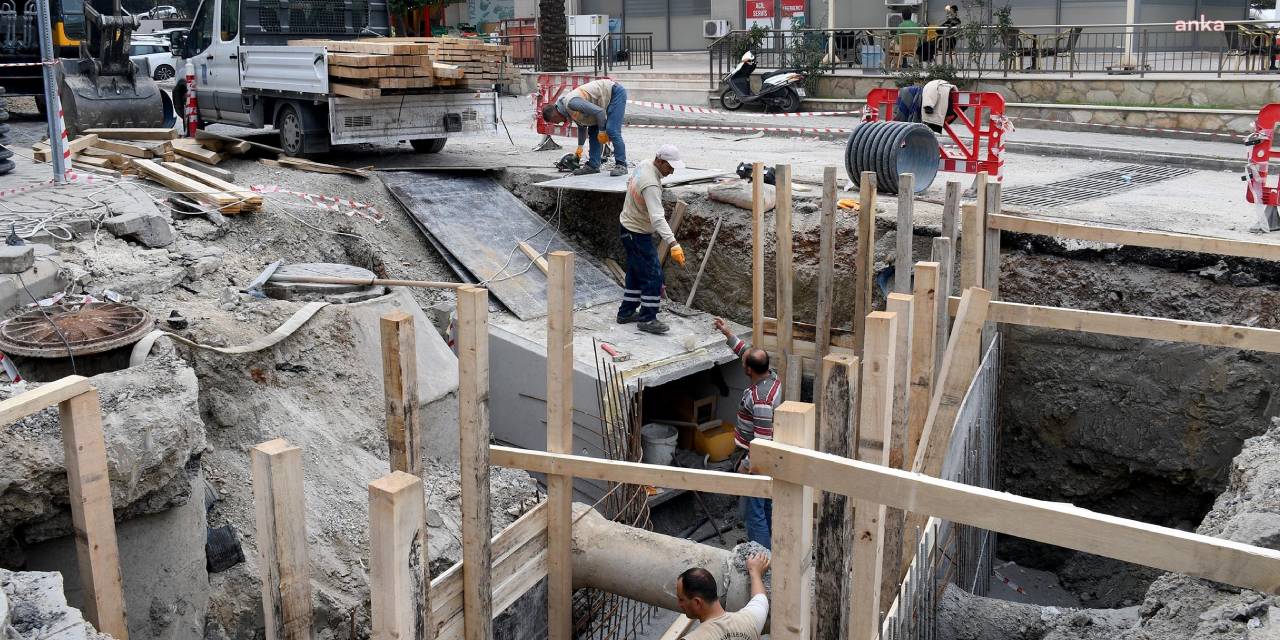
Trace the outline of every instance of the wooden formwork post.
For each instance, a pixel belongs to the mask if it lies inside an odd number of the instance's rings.
[[[835,250],[834,246],[836,229],[835,224],[837,204],[837,167],[824,167],[820,227],[820,237],[818,259],[819,270],[818,275],[817,310],[815,321],[815,362],[821,363],[830,351],[830,345],[834,299]],[[820,420],[822,411],[821,392],[814,392],[814,398]],[[796,400],[796,396],[787,396]]]
[[[547,451],[555,453],[572,453],[573,367],[573,347],[574,254],[558,250],[550,255],[548,285],[547,396]],[[573,477],[566,475],[549,475],[547,479],[548,491],[548,612],[549,638],[571,638],[573,634],[571,531]]]
[[[936,313],[934,346],[936,363],[941,363],[947,346],[951,319],[946,301],[953,287],[954,255],[954,242],[947,238],[934,238],[932,246],[932,260],[939,265],[938,276]],[[937,379],[935,370],[935,385]]]
[[[986,217],[993,214],[1000,214],[1002,205],[1001,183],[993,182],[986,185],[986,207],[984,217],[984,240],[983,287],[991,292],[993,300],[999,300],[999,288],[1001,253],[1001,230],[985,223]],[[984,349],[993,340],[999,329],[997,323],[990,322],[984,327],[982,345]]]
[[[809,572],[813,570],[810,556],[813,531],[813,511],[812,488],[774,479],[772,491],[774,526],[772,532],[772,581],[773,597],[771,635],[776,640],[809,640],[811,605]],[[808,448],[812,448],[815,432],[815,407],[810,404],[786,400],[775,412],[775,438],[778,442]]]
[[[935,262],[920,262],[915,265],[914,294],[911,328],[910,384],[908,396],[907,444],[905,462],[914,460],[930,402],[936,361],[935,345],[938,304],[943,305],[942,314],[946,314],[946,296],[939,291],[939,264]]]
[[[751,267],[752,287],[752,344],[758,347],[764,344],[764,309],[765,273],[764,240],[763,163],[755,162],[752,169],[752,263]]]
[[[407,640],[427,640],[430,634],[428,617],[430,611],[427,554],[428,541],[425,520],[425,498],[422,480],[415,475],[397,470],[369,483],[370,559],[370,595],[373,638],[395,638]]]
[[[267,640],[301,640],[310,638],[312,621],[311,585],[307,545],[305,499],[303,484],[302,450],[283,439],[276,439],[255,446],[250,451],[255,512],[257,552],[264,608],[264,621]]]
[[[491,535],[489,455],[489,405],[488,290],[483,288],[465,287],[457,289],[459,381],[458,393],[460,430],[459,467],[460,465],[463,566],[464,639],[469,640],[488,640],[491,636],[492,601],[490,539]]]
[[[914,296],[900,293],[890,293],[887,300],[886,310],[896,316],[896,332],[894,336],[894,360],[892,424],[890,437],[886,441],[888,452],[888,466],[897,469],[905,469],[909,437],[908,421],[911,360],[913,355],[912,338],[914,327]],[[887,611],[892,604],[899,582],[898,569],[903,549],[903,529],[905,514],[900,508],[888,507],[885,511],[884,539],[882,569],[880,611]]]
[[[121,640],[127,640],[128,634],[121,569],[120,565],[98,392],[93,388],[58,404],[73,525],[76,535],[76,552],[81,583],[84,590],[84,606],[86,619],[100,631]]]
[[[896,246],[894,292],[906,294],[911,291],[911,272],[913,264],[912,251],[913,229],[914,178],[912,173],[904,173],[899,176],[898,204],[896,230]]]
[[[961,238],[961,262],[960,285],[962,291],[974,287],[981,287],[984,263],[983,252],[985,242],[984,213],[975,205],[970,204],[962,206],[963,220],[963,226]]]
[[[989,177],[987,172],[983,171],[976,174],[973,187],[975,200],[974,205],[977,210],[984,215],[988,209],[987,195],[988,193],[987,189],[989,181]]]
[[[855,272],[854,330],[855,350],[856,355],[862,355],[863,350],[866,315],[872,311],[874,276],[874,267],[876,176],[875,172],[865,171],[861,174],[858,222],[858,249]]]
[[[954,244],[958,239],[958,223],[961,194],[961,184],[957,181],[946,182],[942,219],[941,237],[949,239]]]
[[[886,466],[889,461],[888,444],[892,437],[898,315],[890,312],[872,312],[866,316],[866,340],[862,365],[862,385],[855,460]],[[884,505],[864,500],[854,500],[852,567],[849,638],[875,638],[879,628],[886,525],[886,509]]]
[[[417,475],[421,474],[422,447],[418,412],[419,408],[416,363],[415,330],[413,316],[403,311],[396,310],[383,315],[380,322],[387,435],[391,470]]]
[[[822,359],[821,385],[815,389],[815,398],[822,397],[822,407],[819,418],[818,451],[842,457],[850,457],[856,433],[860,363],[859,358],[845,354],[831,354]],[[817,527],[815,602],[849,602],[848,572],[851,540],[851,514],[844,495],[824,492],[821,496]],[[815,640],[844,640],[847,623],[847,609],[842,606],[831,607],[831,615],[817,616],[814,620]]]
[[[669,226],[673,234],[677,232],[682,223],[685,214],[687,210],[687,203],[679,199],[673,208],[673,212],[669,221]],[[665,265],[670,249],[670,243],[665,240],[659,242],[658,253],[661,265]]]
[[[778,372],[787,389],[791,387],[791,356],[794,352],[793,273],[792,203],[791,166],[784,164],[775,166],[776,206],[775,210],[776,256],[775,263],[778,349],[780,353]]]

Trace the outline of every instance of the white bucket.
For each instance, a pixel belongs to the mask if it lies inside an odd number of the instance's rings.
[[[678,438],[678,432],[676,427],[664,424],[650,423],[643,426],[641,430],[642,440],[642,462],[649,464],[669,465],[673,458]]]

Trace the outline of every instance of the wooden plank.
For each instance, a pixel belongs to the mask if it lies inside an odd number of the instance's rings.
[[[988,210],[988,189],[989,177],[987,172],[981,170],[975,177],[973,186],[975,202],[972,205],[983,218],[983,222],[979,227],[985,232],[985,215]]]
[[[133,144],[100,138],[93,146],[100,149],[128,156],[140,158],[152,158],[156,155],[150,148],[146,148]]]
[[[793,306],[793,243],[791,169],[790,165],[780,164],[775,166],[775,188],[776,194],[775,217],[775,253],[776,306],[779,323],[778,343],[781,354],[777,369],[783,384],[788,386],[790,359],[793,352],[792,338]]]
[[[832,320],[834,300],[835,258],[835,221],[837,197],[837,168],[828,166],[824,168],[821,210],[819,252],[817,257],[819,268],[818,281],[815,342],[817,349],[816,359],[821,360],[830,352]],[[814,398],[820,421],[822,414],[822,393],[815,393]],[[785,396],[795,398],[799,396]]]
[[[982,287],[983,250],[985,242],[985,231],[983,221],[983,213],[974,205],[970,204],[962,206],[963,225],[960,256],[961,265],[960,272],[960,286],[962,291],[972,287]]]
[[[239,199],[234,196],[215,189],[205,184],[179,174],[154,161],[135,159],[131,163],[141,174],[192,199],[217,207],[224,213],[236,213],[240,212]]]
[[[422,444],[419,415],[419,400],[417,384],[417,363],[415,329],[413,316],[397,309],[380,317],[381,348],[387,436],[391,470],[421,476],[422,468]]]
[[[369,40],[336,40],[314,39],[298,39],[287,41],[290,46],[304,46],[323,47],[330,53],[338,52],[343,53],[371,53],[395,55],[418,55],[430,53],[430,46],[424,43],[384,42]]]
[[[492,592],[489,542],[491,533],[489,454],[489,394],[488,289],[474,287],[464,287],[457,290],[459,381],[458,395],[460,427],[459,457],[460,461],[464,600],[464,636],[466,640],[489,640],[492,636]]]
[[[864,171],[861,176],[860,187],[860,209],[858,215],[858,250],[855,271],[854,330],[855,352],[861,356],[864,341],[865,317],[872,309],[874,278],[875,206],[876,191],[875,172]]]
[[[752,329],[753,333],[752,344],[758,346],[763,342],[764,334],[763,320],[765,299],[764,274],[765,270],[764,243],[763,165],[760,161],[752,164],[752,216],[751,220],[752,236],[752,258],[751,267],[752,289]]]
[[[767,498],[771,497],[769,478],[760,476],[618,461],[566,454],[560,454],[496,446],[490,446],[492,464],[501,467],[523,469],[534,473],[569,475],[576,477],[617,483],[645,485],[671,489]]]
[[[867,314],[862,365],[860,410],[854,459],[886,466],[890,458],[888,447],[892,435],[898,314],[877,311]],[[874,638],[879,627],[887,513],[882,504],[855,498],[853,520],[852,576],[848,602],[850,608],[848,638]]]
[[[793,339],[796,343],[807,342],[815,346],[814,350],[804,355],[811,356],[816,352],[816,343],[817,327],[812,324],[796,321],[793,325]],[[852,350],[854,343],[852,330],[832,327],[831,332],[831,337],[829,341],[829,347],[840,347]],[[770,336],[776,336],[778,324],[776,319],[767,316],[763,318],[766,340]]]
[[[990,291],[994,301],[999,298],[999,287],[1001,256],[1001,230],[993,229],[985,223],[985,216],[994,213],[999,213],[1002,204],[1001,187],[1000,183],[992,182],[986,188],[987,197],[984,218],[984,239],[982,273],[983,287]],[[993,322],[989,322],[984,325],[981,344],[983,349],[993,341],[998,331],[998,325]]]
[[[381,90],[377,88],[362,87],[345,83],[331,82],[329,84],[331,94],[332,93],[339,96],[360,99],[367,99],[376,98],[381,96]]]
[[[936,312],[934,345],[936,366],[940,366],[947,346],[950,327],[950,316],[947,311],[947,305],[943,303],[953,290],[954,250],[954,242],[946,238],[934,238],[932,249],[932,261],[939,264]],[[934,381],[936,384],[938,371],[935,367],[935,376]]]
[[[898,293],[907,294],[911,293],[911,269],[913,265],[912,244],[914,232],[913,217],[914,189],[914,176],[910,173],[900,174],[899,183],[896,234],[895,275],[893,291]]]
[[[573,345],[574,253],[558,250],[549,255],[547,347],[547,451],[554,453],[568,454],[573,452]],[[547,476],[548,530],[547,558],[548,576],[548,637],[573,637],[572,524],[573,475],[558,474]]]
[[[281,438],[254,446],[250,451],[256,527],[256,542],[264,610],[266,640],[309,640],[311,636],[311,582],[308,557],[302,461],[302,450]]]
[[[1164,232],[1139,230],[1036,218],[1030,218],[996,213],[988,216],[988,227],[1004,231],[1124,245],[1148,247],[1176,251],[1192,252],[1280,261],[1280,244],[1266,242],[1220,238]]]
[[[681,200],[677,200],[672,213],[669,223],[673,235],[677,233],[683,221],[687,208],[687,204]],[[670,243],[664,240],[659,242],[658,253],[660,264],[665,265],[670,248]]]
[[[663,633],[658,640],[678,640],[684,636],[693,626],[695,620],[685,615],[679,615]]]
[[[353,168],[318,162],[301,158],[283,156],[275,160],[280,166],[318,173],[344,175],[367,178],[369,174],[368,168]]]
[[[72,156],[72,161],[81,165],[85,165],[100,168],[111,168],[115,165],[111,160],[107,158],[87,156],[77,154]]]
[[[77,561],[83,594],[82,600],[86,619],[100,631],[120,640],[128,640],[128,630],[111,491],[98,393],[83,377],[71,376],[6,401],[0,413],[8,415],[14,407],[43,407],[54,401],[58,403],[73,527],[75,532]],[[77,395],[65,396],[72,389],[80,390]]]
[[[397,470],[369,483],[369,568],[370,610],[373,638],[423,639],[427,637],[428,623],[427,614],[431,609],[428,578],[427,533],[425,522],[425,497],[422,481],[414,475]]]
[[[184,140],[174,142],[173,149],[177,155],[189,158],[210,165],[215,165],[222,161],[224,157],[221,153],[210,150],[195,142],[188,142]]]
[[[423,54],[414,55],[392,54],[378,54],[338,53],[328,53],[327,63],[330,68],[337,67],[393,66],[421,67],[424,73],[428,73],[431,62],[431,56]]]
[[[832,354],[823,358],[820,382],[813,395],[822,397],[822,409],[819,416],[818,450],[841,457],[850,457],[856,432],[855,425],[858,408],[860,362],[857,357],[843,354]],[[816,602],[836,603],[849,601],[848,571],[851,541],[851,514],[844,495],[823,492],[820,500],[816,537],[816,576],[814,593]],[[814,620],[814,640],[842,640],[846,637],[847,611],[846,607],[832,606],[829,615],[819,615]]]
[[[178,162],[166,162],[162,165],[167,169],[211,187],[216,191],[234,196],[239,202],[241,212],[257,211],[261,208],[263,201],[262,195],[242,186],[231,183],[209,173],[205,173],[205,169],[209,169],[213,167],[195,169]]]
[[[773,481],[773,513],[771,579],[771,626],[770,637],[776,640],[808,640],[810,636],[811,599],[809,574],[813,569],[810,555],[813,531],[812,515],[813,510],[812,489],[801,484]],[[786,400],[775,410],[775,438],[779,441],[799,447],[812,447],[815,427],[815,409],[813,405]]]
[[[951,240],[953,248],[958,239],[958,228],[957,224],[959,217],[961,193],[961,184],[957,181],[949,180],[946,184],[943,208],[941,236]]]
[[[799,398],[801,394],[803,371],[802,359],[799,354],[793,353],[786,357],[787,362],[786,367],[788,374],[785,380],[784,397]],[[794,351],[794,342],[792,348]]]
[[[935,346],[937,308],[941,301],[938,292],[939,264],[935,262],[918,262],[915,267],[914,292],[911,326],[910,386],[908,395],[907,444],[905,460],[914,460],[931,398],[936,361]]]
[[[435,81],[429,77],[385,77],[377,79],[377,86],[381,89],[404,89],[427,88],[435,86]]]
[[[1280,551],[1120,518],[1061,503],[1037,500],[808,451],[781,442],[753,442],[752,459],[762,470],[795,483],[879,501],[914,512],[925,513],[954,522],[1159,569],[1272,594],[1280,593]]]
[[[100,138],[119,140],[173,140],[177,138],[177,131],[172,128],[93,128],[82,131],[82,135],[95,135]]]
[[[894,371],[892,423],[888,445],[888,466],[900,469],[906,468],[907,452],[909,445],[909,428],[908,424],[911,368],[915,312],[915,296],[892,292],[887,298],[886,311],[897,315]],[[903,551],[905,514],[898,508],[886,508],[880,611],[887,611],[892,604],[901,581],[898,572]],[[928,327],[932,328],[931,316]]]
[[[523,239],[518,242],[518,247],[543,274],[547,274],[549,269],[547,259],[543,256]]]

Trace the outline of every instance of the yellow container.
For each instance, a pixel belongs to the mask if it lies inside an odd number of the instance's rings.
[[[727,422],[723,422],[718,426],[702,431],[694,431],[694,450],[698,452],[709,456],[709,462],[719,462],[725,460],[733,453],[735,446],[734,426]]]

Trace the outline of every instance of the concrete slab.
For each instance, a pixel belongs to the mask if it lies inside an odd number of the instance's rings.
[[[32,245],[11,246],[3,245],[0,249],[0,273],[20,273],[32,267],[35,259],[35,251]]]
[[[546,188],[612,193],[625,193],[627,186],[628,176],[613,177],[603,172],[597,174],[578,176],[569,176],[535,184],[534,186]],[[720,170],[686,168],[675,172],[661,181],[666,187],[713,179],[721,176],[732,175],[730,171]]]

